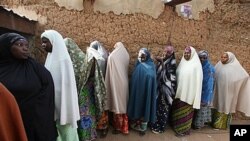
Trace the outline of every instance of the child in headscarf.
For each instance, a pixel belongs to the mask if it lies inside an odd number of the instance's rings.
[[[197,129],[201,128],[205,126],[205,123],[209,123],[212,121],[211,106],[214,90],[214,75],[215,71],[214,67],[210,62],[208,56],[209,58],[208,52],[204,50],[198,52],[199,57],[202,65],[203,73],[202,91],[201,98],[201,106],[199,110],[195,110],[195,113],[193,123],[194,128]]]

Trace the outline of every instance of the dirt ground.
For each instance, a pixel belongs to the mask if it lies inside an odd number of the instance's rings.
[[[130,131],[129,135],[123,135],[121,134],[115,135],[111,133],[112,131],[110,129],[106,138],[98,138],[97,141],[229,141],[229,130],[216,130],[211,127],[208,127],[208,126],[198,130],[191,130],[191,134],[189,136],[181,137],[176,137],[174,131],[171,129],[169,129],[165,132],[161,134],[155,134],[148,130],[144,136],[139,136],[138,132],[131,130]],[[232,124],[245,124],[250,125],[250,120],[234,120],[233,119]]]

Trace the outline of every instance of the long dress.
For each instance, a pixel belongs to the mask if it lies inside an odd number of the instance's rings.
[[[103,78],[102,72],[97,62],[97,60],[103,59],[101,55],[95,50],[91,48],[87,48],[87,53],[84,64],[85,63],[87,65],[85,70],[83,74],[83,79],[82,79],[84,83],[83,88],[83,94],[80,96],[81,114],[83,122],[81,123],[84,123],[89,126],[88,128],[92,130],[92,134],[94,133],[96,139],[96,131],[99,120],[103,120],[103,114],[105,110],[104,103],[105,98],[106,94],[106,90],[104,80],[104,76]],[[103,123],[103,128],[107,128],[106,122]],[[86,138],[86,140],[94,139],[94,137],[91,138]],[[83,128],[84,130],[84,126],[82,124]],[[89,57],[92,56],[91,58]]]
[[[97,131],[96,131],[98,119],[100,119],[102,111],[103,111],[103,106],[105,94],[105,88],[102,74],[100,69],[95,58],[99,58],[101,56],[97,57],[94,57],[94,56],[90,54],[88,50],[87,51],[87,55],[85,55],[82,51],[72,39],[66,37],[65,42],[68,48],[68,51],[71,57],[73,63],[76,80],[78,88],[77,91],[78,89],[79,96],[78,94],[80,113],[80,120],[78,123],[78,131],[79,139],[80,141],[93,140],[97,138]],[[92,56],[92,58],[89,57],[90,56]]]
[[[214,76],[215,70],[213,66],[210,62],[209,60],[205,60],[202,64],[203,74],[202,91],[201,104],[201,106],[199,110],[195,110],[195,113],[193,123],[194,128],[200,128],[205,126],[205,123],[208,123],[212,121],[211,106],[210,107],[213,98],[214,88]]]
[[[95,64],[101,69],[97,69],[98,72],[99,70],[102,74],[102,77],[100,74],[100,80],[102,80],[101,83],[104,83],[104,81],[103,81],[105,77],[106,69],[108,54],[106,50],[101,44],[99,41],[92,41],[88,50],[90,53],[88,55],[88,60],[92,59],[92,57],[93,55],[96,61]],[[108,131],[108,113],[105,108],[103,112],[101,115],[102,116],[98,118],[97,125],[96,129],[100,131],[101,131],[100,137],[105,137],[107,135]],[[104,102],[108,99],[103,98]],[[105,89],[106,92],[106,88],[102,88]],[[96,73],[95,71],[94,74]]]
[[[8,33],[0,36],[0,82],[12,93],[16,100],[18,104],[21,114],[28,140],[31,141],[55,141],[57,136],[56,124],[54,120],[54,115],[55,103],[54,99],[55,97],[53,81],[51,75],[47,69],[43,66],[30,57],[26,59],[20,59],[14,58],[10,50],[11,46],[10,41],[14,39],[20,38],[20,35],[13,33]],[[25,39],[22,36],[21,39]],[[6,36],[5,38],[2,36]]]
[[[147,130],[147,124],[150,122],[155,122],[156,120],[156,104],[157,88],[156,73],[155,66],[150,56],[149,52],[145,49],[146,55],[147,53],[147,58],[145,62],[141,62],[137,61],[135,68],[133,72],[130,84],[130,92],[128,106],[128,115],[130,122],[130,127],[136,130],[141,131],[143,132]]]
[[[156,122],[151,124],[151,130],[156,133],[161,133],[165,131],[167,127],[169,121],[172,103],[175,96],[175,94],[177,86],[176,81],[176,62],[174,52],[170,57],[164,60],[162,65],[160,62],[157,68],[157,81],[158,85],[157,90],[158,95],[157,100],[157,109],[156,113],[157,117],[157,121]]]
[[[225,63],[227,64],[222,64],[220,60],[215,66],[215,91],[213,105],[216,110],[215,111],[213,115],[213,119],[212,124],[214,128],[222,129],[226,129],[228,128],[231,121],[232,115],[232,113],[235,113],[236,111],[240,111],[244,113],[249,116],[250,114],[250,108],[246,106],[249,102],[250,101],[246,102],[247,101],[243,99],[249,99],[250,97],[250,93],[245,90],[250,88],[249,83],[247,83],[248,79],[249,79],[249,75],[241,65],[233,53],[229,52],[225,52],[228,54],[229,60]]]
[[[177,68],[176,75],[177,73],[177,88],[176,95],[172,108],[172,122],[174,130],[177,134],[178,135],[186,135],[190,134],[190,130],[191,128],[194,110],[195,109],[199,109],[200,107],[201,96],[202,86],[202,81],[203,77],[202,68],[200,61],[195,49],[193,47],[189,47],[191,48],[191,56],[189,60],[186,60],[183,56],[180,63]]]
[[[96,111],[94,107],[94,101],[93,88],[94,88],[93,84],[94,83],[90,80],[88,84],[90,85],[82,86],[84,85],[82,79],[87,64],[84,63],[86,55],[85,54],[72,39],[68,38],[64,39],[66,45],[73,64],[77,87],[78,95],[78,100],[80,111],[80,119],[78,122],[78,133],[79,139],[80,141],[91,140],[95,139],[97,137],[96,128]],[[92,107],[94,108],[89,108]]]
[[[63,38],[60,33],[54,30],[47,30],[41,34],[41,38],[47,38],[50,42],[52,46],[52,52],[49,52],[46,57],[45,66],[50,72],[53,78],[54,83],[55,87],[55,119],[57,122],[57,128],[59,135],[57,139],[58,141],[62,140],[65,141],[69,140],[73,141],[77,141],[79,140],[77,132],[77,122],[80,118],[80,115],[78,101],[78,96],[76,83],[73,65]]]
[[[115,48],[111,53],[108,58],[106,73],[105,80],[105,84],[107,88],[107,98],[106,109],[113,113],[113,121],[112,121],[114,129],[119,132],[121,132],[125,134],[129,134],[128,127],[127,106],[128,99],[129,93],[128,71],[129,61],[129,55],[126,49],[122,43],[118,41],[115,45]]]

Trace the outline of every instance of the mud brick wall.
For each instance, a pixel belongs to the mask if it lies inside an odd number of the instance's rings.
[[[22,0],[4,0],[0,4],[9,6],[10,7],[20,5],[24,6],[25,8],[33,11],[46,18],[47,22],[44,24],[39,24],[36,35],[36,47],[34,51],[35,56],[40,60],[44,60],[44,53],[39,49],[40,45],[40,34],[46,29],[54,29],[60,32],[65,37],[73,38],[84,52],[91,41],[98,40],[110,51],[112,51],[114,44],[119,41],[123,42],[129,51],[131,58],[130,70],[132,70],[139,48],[146,47],[150,49],[153,56],[159,54],[163,46],[167,44],[169,37],[171,42],[176,49],[176,55],[179,61],[182,55],[182,52],[186,45],[194,46],[197,50],[204,49],[209,50],[211,59],[214,65],[220,59],[220,55],[225,51],[229,51],[234,52],[240,62],[247,71],[250,72],[250,46],[250,26],[250,4],[241,0],[215,0],[215,10],[213,13],[205,12],[200,13],[200,20],[185,20],[177,15],[172,8],[166,6],[165,10],[158,19],[154,19],[150,16],[141,14],[127,15],[116,15],[111,12],[108,14],[94,13],[90,1],[84,1],[84,11],[65,10],[65,8],[61,8],[52,1],[46,0]]]

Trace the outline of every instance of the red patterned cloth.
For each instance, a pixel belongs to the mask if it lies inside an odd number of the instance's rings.
[[[117,130],[124,134],[128,134],[129,132],[128,127],[129,129],[128,120],[128,116],[125,114],[114,114],[113,119],[113,125],[115,129],[116,130]]]

